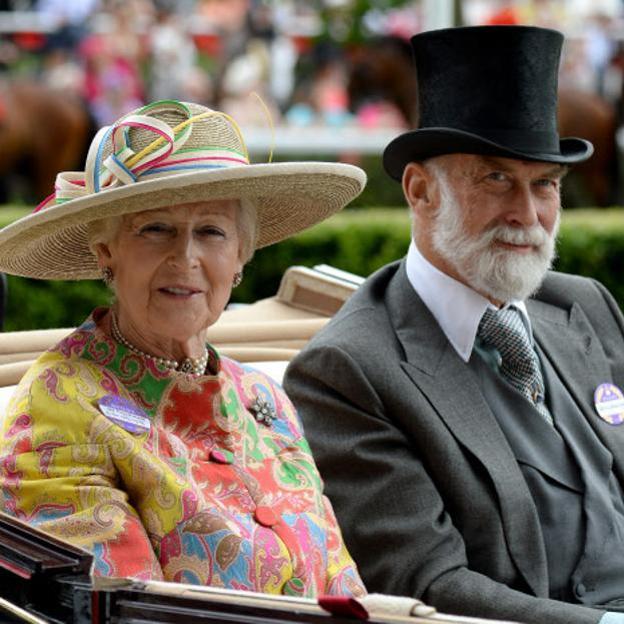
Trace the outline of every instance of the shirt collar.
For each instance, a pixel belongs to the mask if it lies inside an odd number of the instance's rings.
[[[409,248],[406,261],[406,271],[409,282],[437,321],[445,335],[462,360],[467,362],[473,349],[479,324],[486,308],[495,308],[487,299],[472,289],[444,273],[427,261],[412,241]],[[530,321],[524,301],[513,300],[503,307],[513,306],[518,309],[524,322],[531,341],[533,340]]]

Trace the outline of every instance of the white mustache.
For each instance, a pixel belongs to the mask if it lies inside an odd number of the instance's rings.
[[[499,242],[517,245],[522,245],[540,247],[549,242],[551,235],[542,227],[537,225],[527,228],[519,228],[506,225],[500,225],[494,227],[484,235],[488,243]]]

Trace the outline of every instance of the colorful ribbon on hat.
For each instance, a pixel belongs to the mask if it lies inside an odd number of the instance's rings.
[[[226,113],[209,110],[194,116],[184,103],[171,100],[163,100],[145,106],[134,114],[126,116],[114,124],[100,129],[94,138],[89,149],[84,172],[62,172],[57,175],[54,192],[36,207],[34,213],[47,207],[124,185],[128,185],[147,179],[153,179],[187,171],[215,169],[249,164],[249,156],[240,129],[234,120]],[[221,146],[211,146],[183,148],[191,134],[193,124],[215,115],[225,118],[236,132],[243,149],[243,153]],[[129,128],[140,128],[154,133],[158,137],[137,154],[129,147]],[[163,121],[150,115],[176,107],[188,118],[173,128]],[[104,159],[103,152],[109,138],[112,144],[112,153]]]

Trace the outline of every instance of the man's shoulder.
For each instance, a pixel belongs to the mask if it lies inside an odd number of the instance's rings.
[[[377,335],[383,334],[384,327],[389,327],[387,303],[387,297],[389,285],[401,269],[401,261],[396,261],[382,267],[369,277],[365,281],[324,328],[310,341],[309,346],[312,347],[329,344],[337,346],[353,345],[354,341],[365,332],[368,340]],[[374,327],[374,335],[371,334]]]
[[[554,271],[549,271],[546,276],[540,288],[533,298],[539,301],[563,307],[567,307],[577,303],[581,303],[586,300],[589,302],[594,302],[601,289],[607,291],[602,287],[593,279],[586,277]]]

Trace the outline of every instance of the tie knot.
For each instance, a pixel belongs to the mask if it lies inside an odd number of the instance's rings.
[[[512,361],[531,357],[533,351],[529,335],[520,313],[516,308],[509,307],[501,310],[486,309],[479,326],[478,334],[484,343],[498,350],[503,360]]]
[[[500,372],[503,377],[532,403],[546,421],[552,424],[552,417],[544,402],[544,384],[538,357],[532,346],[529,334],[519,311],[515,308],[511,307],[502,310],[496,310],[489,308],[485,311],[479,326],[478,334],[485,345],[495,348],[500,353]]]

